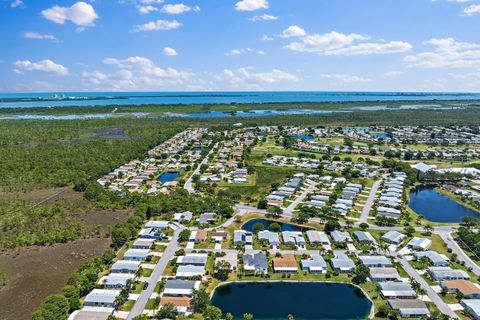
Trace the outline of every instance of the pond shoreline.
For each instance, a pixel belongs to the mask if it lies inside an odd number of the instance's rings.
[[[369,311],[368,319],[374,319],[375,315],[375,303],[365,290],[360,286],[350,282],[329,281],[301,280],[243,280],[245,281],[239,280],[234,280],[230,281],[221,282],[214,287],[210,293],[210,302],[213,297],[215,292],[219,287],[230,284],[241,283],[320,283],[335,284],[350,285],[355,287],[361,290],[364,296],[368,299],[371,304],[370,313]]]

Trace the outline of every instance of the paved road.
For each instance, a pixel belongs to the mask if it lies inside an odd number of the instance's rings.
[[[360,219],[358,220],[358,224],[362,223],[366,223],[368,221],[368,217],[374,202],[376,195],[376,193],[379,187],[382,182],[382,180],[378,180],[377,182],[376,180],[372,186],[371,190],[364,207],[363,208]]]
[[[183,228],[178,228],[174,233],[172,239],[162,255],[161,259],[159,261],[156,265],[152,274],[149,281],[149,285],[147,289],[143,290],[134,305],[127,318],[127,320],[130,320],[139,315],[143,312],[148,301],[152,295],[155,287],[157,283],[160,279],[169,261],[174,257],[175,253],[179,248],[178,241],[178,237]]]
[[[404,269],[409,275],[411,277],[420,284],[421,288],[425,290],[427,294],[430,299],[438,308],[442,313],[451,317],[451,318],[458,319],[458,317],[442,299],[438,295],[432,288],[421,276],[408,262],[402,255],[397,255],[397,259],[400,263]]]
[[[293,214],[294,209],[307,197],[307,195],[316,189],[316,185],[312,184],[308,186],[308,188],[304,191],[303,191],[301,195],[294,200],[284,211],[284,215],[288,216],[292,216]]]
[[[193,193],[195,192],[192,181],[193,176],[197,175],[199,172],[202,165],[203,164],[207,164],[208,162],[209,157],[216,148],[217,148],[218,144],[218,143],[213,146],[213,147],[207,155],[196,168],[194,172],[191,174],[189,178],[186,182],[184,186],[184,187],[188,192]]]
[[[452,237],[451,235],[451,231],[446,231],[440,230],[442,231],[435,231],[443,240],[450,249],[452,249],[452,252],[456,254],[459,260],[465,262],[466,266],[472,268],[472,271],[475,275],[480,276],[480,268],[463,250]]]

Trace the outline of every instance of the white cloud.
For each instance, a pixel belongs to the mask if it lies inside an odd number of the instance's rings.
[[[164,0],[140,0],[140,3],[143,4],[160,4],[164,2]]]
[[[15,0],[11,2],[10,5],[11,8],[24,8],[25,6],[24,2],[21,0]]]
[[[480,69],[480,44],[464,42],[459,42],[452,38],[445,38],[441,39],[432,39],[423,43],[426,45],[433,46],[433,50],[406,56],[404,60],[410,67],[429,68],[471,68]]]
[[[152,21],[145,24],[140,25],[136,25],[133,29],[134,32],[151,31],[166,31],[176,29],[182,26],[182,24],[175,20],[170,21],[168,20],[163,20],[159,19],[161,20]]]
[[[372,81],[371,79],[355,75],[341,74],[324,74],[320,76],[323,78],[332,80],[338,83],[346,84],[359,83],[367,83]]]
[[[476,5],[472,5],[464,9],[464,14],[468,16],[473,16],[471,15],[479,14],[480,12],[480,5],[478,4]]]
[[[69,7],[53,6],[52,8],[48,9],[42,11],[42,15],[47,19],[54,22],[59,24],[63,24],[67,21],[70,21],[76,25],[84,27],[89,26],[93,26],[95,21],[98,17],[92,5],[82,1],[80,1]]]
[[[172,48],[168,47],[165,47],[163,50],[164,55],[169,56],[177,56],[178,54],[176,50]]]
[[[265,53],[265,52],[261,50],[257,50],[250,48],[241,48],[239,49],[235,49],[231,50],[226,53],[227,56],[236,56],[248,53],[252,53],[260,55],[264,55]]]
[[[137,8],[139,13],[142,14],[149,14],[149,13],[158,11],[158,8],[155,7],[151,5],[146,5],[144,6],[140,6]]]
[[[274,38],[269,36],[265,34],[263,34],[261,38],[262,41],[273,41],[274,39]]]
[[[239,11],[254,11],[260,9],[268,9],[269,5],[267,0],[240,0],[242,1],[238,1],[235,5],[235,9]]]
[[[32,62],[28,60],[21,60],[14,62],[14,71],[21,74],[25,72],[34,71],[40,71],[50,73],[52,73],[63,76],[68,75],[69,72],[67,68],[60,64],[58,64],[49,59],[45,59],[37,62]]]
[[[82,82],[88,86],[118,91],[121,90],[148,90],[159,89],[166,86],[173,85],[185,85],[185,82],[192,79],[194,74],[188,71],[182,71],[172,68],[162,68],[158,66],[151,60],[147,58],[139,56],[133,56],[122,60],[114,58],[108,58],[103,61],[105,64],[117,67],[117,71],[110,73],[103,72],[98,70],[82,72]]]
[[[290,26],[282,32],[281,37],[287,38],[294,37],[298,37],[305,36],[306,34],[305,30],[300,27],[296,25],[291,25],[293,26]]]
[[[367,42],[371,37],[354,33],[345,34],[333,31],[325,34],[301,35],[301,31],[297,33],[301,40],[292,42],[284,47],[290,50],[297,52],[305,52],[328,56],[329,55],[361,55],[382,54],[397,53],[409,51],[412,47],[409,43],[401,41],[379,42]],[[294,33],[283,31],[283,38]]]
[[[249,20],[254,22],[261,21],[269,21],[276,20],[280,17],[267,14],[262,14],[264,15],[257,15],[250,18],[249,19]]]
[[[268,72],[257,72],[252,68],[240,68],[236,70],[225,69],[221,75],[217,76],[217,80],[224,81],[228,81],[234,88],[243,87],[255,87],[264,84],[272,84],[280,82],[295,82],[299,81],[299,77],[295,75],[288,72],[277,69],[274,69]]]
[[[173,15],[176,15],[181,14],[186,12],[195,11],[197,12],[201,10],[199,6],[191,7],[184,4],[167,4],[162,7],[162,12]]]
[[[389,71],[383,74],[388,77],[394,77],[399,76],[404,74],[404,72],[402,71]]]
[[[27,39],[32,39],[47,40],[58,41],[55,36],[54,36],[50,34],[42,34],[35,32],[25,32],[24,34],[23,32],[23,37]]]

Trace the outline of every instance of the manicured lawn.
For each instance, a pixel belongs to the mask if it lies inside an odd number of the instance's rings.
[[[143,268],[141,273],[141,277],[150,277],[153,272],[153,269],[151,269]]]
[[[130,311],[133,307],[133,306],[135,303],[136,302],[132,300],[128,300],[120,307],[121,311]]]

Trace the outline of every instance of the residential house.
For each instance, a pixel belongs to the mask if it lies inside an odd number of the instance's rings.
[[[381,237],[381,240],[391,244],[400,245],[406,237],[407,236],[396,231],[390,231],[386,233]]]
[[[435,267],[447,267],[449,264],[449,260],[445,255],[441,255],[434,251],[426,251],[422,252],[416,252],[414,253],[414,257],[418,260],[422,259],[423,258],[427,258],[431,265]]]
[[[462,270],[453,269],[449,267],[430,267],[429,266],[428,271],[432,277],[435,281],[456,280],[468,280],[471,278],[470,277],[466,271]]]
[[[84,307],[97,307],[110,308],[114,308],[116,304],[116,298],[120,295],[120,290],[97,289],[93,289],[84,299]]]
[[[480,287],[471,281],[469,280],[447,280],[440,283],[441,287],[447,289],[448,293],[453,293],[455,294],[461,292],[466,299],[480,299]]]
[[[378,283],[382,296],[386,299],[416,299],[417,296],[415,291],[409,283],[401,282],[382,282]]]
[[[288,254],[284,254],[280,257],[276,257],[272,259],[274,272],[281,273],[297,273],[298,271],[297,262],[295,258],[294,254],[286,253]]]
[[[258,272],[266,274],[268,272],[267,259],[265,252],[259,251],[261,252],[251,253],[245,253],[243,256],[243,268],[245,272],[249,272],[256,273]]]
[[[370,269],[370,278],[372,281],[381,282],[396,281],[400,281],[401,279],[399,274],[396,268],[392,267],[382,268],[377,268],[373,267],[371,268]]]
[[[359,256],[358,258],[365,266],[375,268],[392,267],[393,265],[391,261],[391,260],[384,256]]]
[[[321,255],[317,254],[312,254],[309,259],[302,259],[301,262],[302,269],[307,271],[311,273],[319,274],[323,273],[327,273],[327,265],[325,261]]]
[[[416,299],[392,299],[387,301],[391,308],[399,311],[401,317],[406,318],[418,318],[424,316],[429,316],[429,311],[426,305],[422,300]]]
[[[140,266],[141,262],[139,261],[119,260],[112,265],[111,270],[112,273],[131,273],[133,274],[137,272]]]
[[[353,272],[355,268],[355,264],[352,259],[349,258],[345,253],[345,252],[336,251],[335,253],[335,257],[334,258],[330,260],[331,265],[334,270],[340,273],[349,273]]]
[[[426,251],[431,246],[432,242],[430,239],[424,238],[414,237],[408,242],[407,247],[414,250],[422,251]]]

